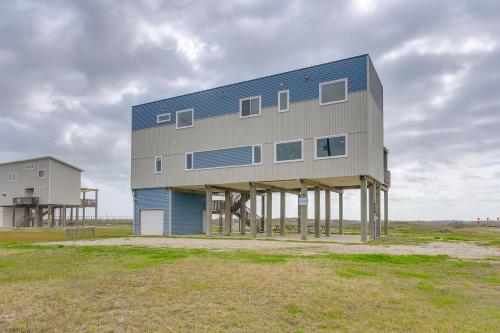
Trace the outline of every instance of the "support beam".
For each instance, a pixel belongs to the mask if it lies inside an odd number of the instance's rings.
[[[285,231],[286,211],[286,193],[283,189],[280,193],[280,235],[283,236],[285,235]]]
[[[339,193],[339,230],[339,234],[343,234],[344,233],[343,226],[343,193]]]
[[[49,215],[50,213],[49,221],[49,225],[50,227],[54,227],[55,225],[55,208],[53,206],[49,206]]]
[[[79,222],[79,206],[77,206],[76,208],[75,206],[76,216],[76,224],[80,223]]]
[[[227,187],[216,185],[210,185],[211,189],[212,187],[213,192],[225,192],[227,191],[240,193],[244,192],[244,191],[237,189],[235,189]]]
[[[268,237],[272,237],[272,194],[273,194],[272,190],[268,190],[267,193],[266,197],[267,201],[266,206],[267,211],[266,212],[266,236]]]
[[[95,215],[94,217],[96,221],[98,218],[98,190],[95,190]]]
[[[256,238],[257,231],[256,218],[256,212],[257,208],[256,199],[256,188],[255,183],[250,183],[250,224],[251,234],[253,238]]]
[[[367,181],[366,176],[361,176],[360,182],[361,192],[361,196],[360,200],[361,204],[361,241],[363,242],[367,241]]]
[[[229,191],[225,191],[225,224],[224,222],[225,230],[225,235],[228,236],[231,234],[231,228],[232,220],[231,207],[232,201],[231,192]]]
[[[246,227],[247,211],[246,207],[247,195],[246,193],[241,193],[240,198],[240,231],[241,235],[245,235],[246,233]]]
[[[82,219],[85,220],[86,218],[86,211],[85,202],[86,196],[86,192],[83,192],[83,202],[82,215]]]
[[[329,237],[331,233],[330,229],[331,215],[331,199],[330,192],[329,190],[325,190],[325,236],[328,237]]]
[[[320,189],[319,187],[315,187],[314,192],[315,196],[314,194],[315,216],[315,238],[320,238],[321,234],[320,217]]]
[[[376,201],[375,194],[375,183],[371,183],[369,186],[369,239],[372,240],[376,238],[375,214]]]
[[[307,224],[307,209],[308,205],[306,204],[304,205],[299,205],[299,221],[301,233],[301,238],[302,240],[306,240],[308,231]],[[301,192],[300,197],[303,198],[307,198],[307,185],[305,181],[301,179]]]
[[[376,220],[376,232],[375,234],[377,238],[381,235],[381,200],[380,185],[378,182],[376,185],[376,190],[375,197],[376,205],[375,209],[376,213],[375,212]]]
[[[339,193],[343,192],[343,190],[339,188],[332,187],[317,181],[309,179],[304,179],[305,184],[312,187],[318,187],[321,189],[325,190],[329,190],[333,192]]]
[[[206,186],[206,206],[205,210],[206,214],[206,235],[211,237],[212,233],[212,189],[210,186]]]
[[[70,221],[73,222],[73,207],[71,207],[70,210]]]
[[[12,214],[12,227],[16,227],[15,222],[16,221],[15,218],[16,209],[16,205],[13,205],[12,208],[13,209]]]
[[[386,235],[390,234],[388,232],[388,191],[384,191],[384,234]]]
[[[67,216],[66,206],[63,206],[62,209],[62,226],[66,226],[66,214]]]
[[[268,190],[272,190],[276,192],[280,192],[284,190],[285,191],[289,193],[296,194],[300,194],[300,190],[292,189],[286,189],[272,185],[263,183],[256,182],[257,189],[258,188],[262,188]]]

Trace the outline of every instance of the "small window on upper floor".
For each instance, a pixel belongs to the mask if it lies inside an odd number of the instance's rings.
[[[194,116],[194,109],[186,109],[188,110],[177,111],[176,114],[176,127],[177,129],[188,128],[193,126]]]
[[[315,139],[315,159],[321,159],[341,157],[347,157],[347,135],[336,135],[334,136],[320,137]]]
[[[347,78],[333,81],[325,82],[319,84],[319,105],[325,105],[332,104],[347,101],[347,97],[348,93],[347,89],[348,85]]]
[[[251,97],[240,99],[240,117],[243,118],[251,117],[260,115],[261,113],[261,97],[259,96],[253,96],[255,97]]]
[[[17,174],[14,172],[10,172],[12,173],[8,173],[8,180],[9,182],[13,182],[17,181]]]
[[[32,163],[27,163],[26,165],[25,163],[25,168],[26,170],[30,170],[34,169],[34,164]]]
[[[170,121],[171,117],[171,114],[169,113],[163,113],[165,114],[161,114],[157,115],[157,123],[162,123]]]
[[[6,193],[2,193],[1,195],[2,197],[6,197],[8,195]]]
[[[280,91],[278,94],[278,111],[280,112],[284,112],[289,111],[289,90],[283,90],[285,91]]]
[[[252,160],[253,164],[261,164],[262,162],[262,146],[260,145],[256,145],[254,146],[253,147],[252,156]]]
[[[155,157],[155,166],[154,164],[155,169],[155,173],[162,173],[162,156],[160,155],[156,156]]]
[[[188,170],[193,170],[193,153],[186,153],[185,158],[185,169]]]
[[[39,169],[38,172],[38,178],[45,178],[46,176],[46,169]]]

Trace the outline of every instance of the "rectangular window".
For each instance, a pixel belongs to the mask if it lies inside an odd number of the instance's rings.
[[[337,135],[335,136],[320,137],[315,139],[315,158],[318,159],[334,158],[339,157],[347,157],[347,135]]]
[[[10,173],[8,173],[8,181],[13,182],[17,181],[17,174],[14,172]]]
[[[162,157],[161,155],[159,156],[155,156],[155,173],[162,173]]]
[[[253,151],[252,156],[253,164],[261,164],[262,162],[262,146],[258,145],[254,146],[253,147]]]
[[[185,158],[185,169],[188,170],[193,170],[193,153],[186,153]]]
[[[275,158],[274,162],[277,163],[283,162],[302,161],[303,159],[303,140],[296,140],[292,141],[280,142],[275,143]]]
[[[194,116],[194,109],[186,109],[188,110],[177,111],[176,114],[176,127],[177,129],[188,128],[193,126]]]
[[[333,81],[325,82],[319,84],[319,93],[320,105],[325,105],[348,101],[347,100],[348,90],[347,91],[348,85],[347,78]]]
[[[162,123],[170,121],[171,117],[171,114],[169,113],[164,113],[166,114],[161,114],[157,115],[157,123]]]
[[[6,193],[2,193],[1,195],[2,197],[6,197],[8,195]]]
[[[257,116],[261,114],[261,97],[259,96],[253,96],[255,97],[243,98],[245,99],[240,99],[240,117],[243,118]]]
[[[289,90],[283,90],[285,91],[280,91],[278,94],[278,111],[280,112],[284,112],[289,111]]]
[[[38,172],[38,178],[45,178],[46,176],[46,169],[39,169]]]
[[[25,164],[25,168],[26,170],[30,170],[34,169],[34,164],[32,163],[27,163],[29,164]]]

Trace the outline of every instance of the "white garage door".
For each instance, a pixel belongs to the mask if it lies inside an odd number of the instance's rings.
[[[141,226],[140,225],[141,235],[163,235],[164,211],[162,210],[156,210],[152,209],[150,210],[141,210],[140,215],[140,220]]]

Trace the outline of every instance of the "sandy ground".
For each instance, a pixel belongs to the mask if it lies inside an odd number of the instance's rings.
[[[156,247],[187,248],[203,248],[219,250],[250,249],[267,250],[298,254],[323,254],[328,253],[357,254],[372,253],[401,255],[406,254],[437,255],[447,255],[451,257],[467,259],[481,259],[491,257],[500,257],[500,249],[485,247],[463,242],[433,242],[422,245],[368,245],[316,242],[295,242],[291,241],[253,240],[222,239],[174,238],[140,237],[128,237],[126,238],[116,238],[89,240],[50,242],[42,244],[55,244],[69,246],[79,246],[92,245],[115,246],[122,245]]]

